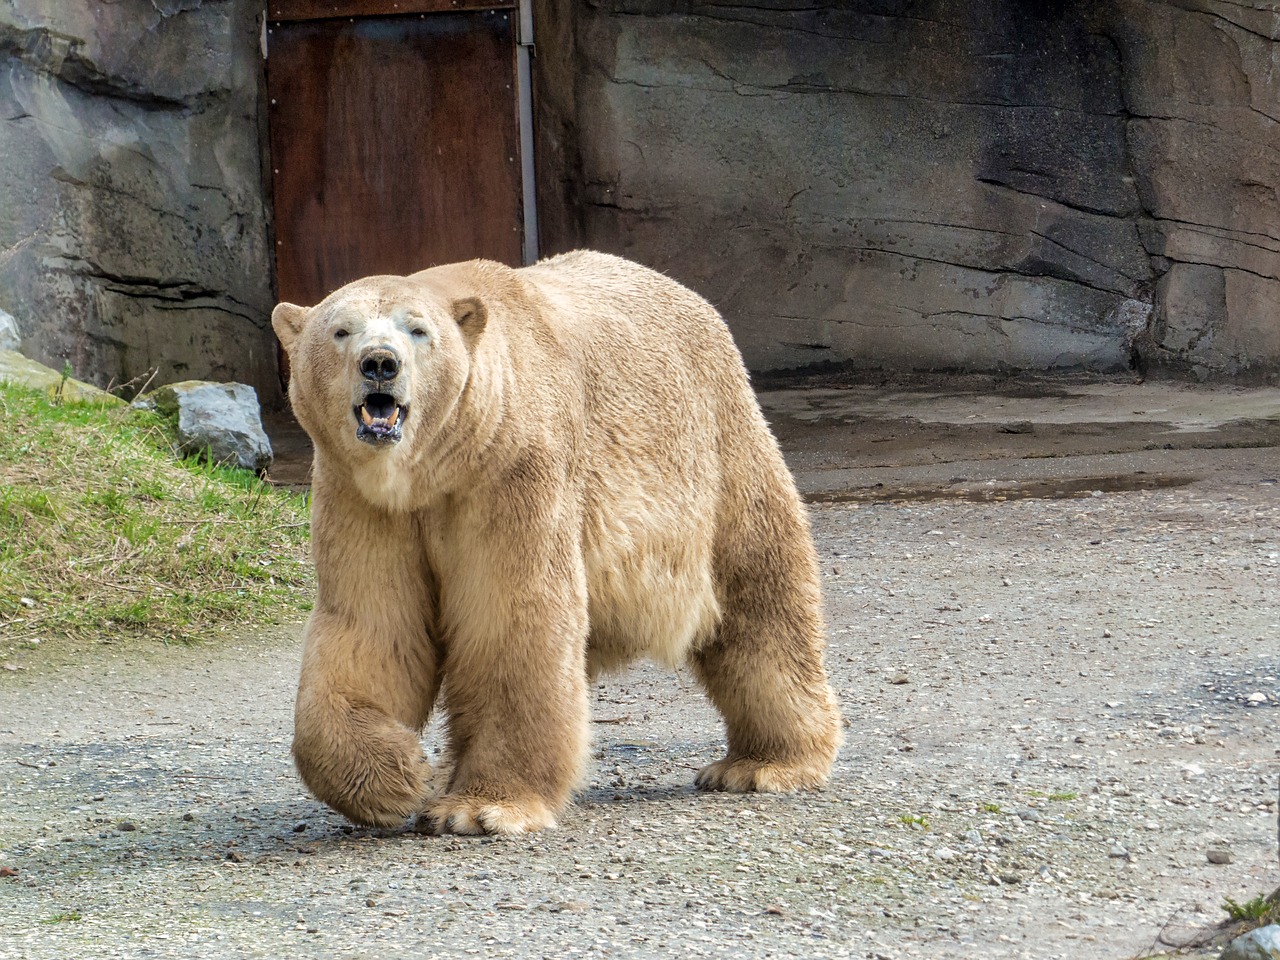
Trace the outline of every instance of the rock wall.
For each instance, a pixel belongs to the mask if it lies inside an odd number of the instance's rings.
[[[690,284],[722,308],[752,368],[766,369],[835,361],[888,369],[1115,368],[1163,363],[1209,377],[1280,370],[1280,134],[1280,16],[1274,3],[1215,0],[870,0],[821,6],[803,0],[762,0],[750,4],[668,0],[539,0],[539,57],[540,193],[545,251],[587,244],[637,258]]]
[[[240,380],[254,385],[267,403],[279,398],[269,317],[272,302],[266,209],[259,151],[260,58],[258,17],[264,5],[247,0],[116,0],[110,3],[57,0],[0,0],[0,307],[16,317],[27,354],[58,369],[69,360],[77,376],[104,386],[158,371],[157,382],[196,378]]]
[[[884,369],[1121,368],[1133,362],[1236,378],[1280,372],[1280,56],[1280,15],[1273,2],[1217,0],[854,0],[822,6],[803,0],[536,0],[539,198],[544,252],[588,245],[632,256],[689,283],[723,309],[752,367],[765,370],[834,361]],[[279,400],[269,314],[272,301],[268,211],[261,167],[259,3],[252,0],[0,0],[0,309],[14,315],[30,356],[103,386],[159,370],[159,381],[201,378],[249,382],[270,406]]]

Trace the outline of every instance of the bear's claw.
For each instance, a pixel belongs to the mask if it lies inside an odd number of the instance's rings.
[[[801,790],[818,788],[825,784],[828,778],[826,764],[786,763],[748,758],[726,758],[702,768],[695,778],[696,787],[704,790],[736,792],[788,793]]]
[[[447,796],[430,805],[422,818],[429,829],[438,834],[480,835],[485,834],[517,835],[555,827],[555,821],[551,811],[542,801],[534,799],[523,802],[499,801],[463,796]]]

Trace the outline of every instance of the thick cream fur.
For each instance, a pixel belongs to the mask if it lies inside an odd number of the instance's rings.
[[[296,416],[315,442],[313,536],[319,588],[316,608],[306,628],[293,753],[303,779],[318,797],[357,822],[387,825],[424,810],[439,830],[517,833],[551,826],[582,774],[588,743],[587,680],[641,656],[691,667],[727,723],[728,756],[697,775],[708,789],[790,791],[825,783],[839,743],[839,715],[825,675],[817,568],[805,513],[724,322],[707,302],[666,277],[614,256],[578,251],[518,271],[484,260],[439,267],[408,277],[372,277],[347,285],[310,310],[281,303],[272,322],[292,361],[290,397]],[[393,395],[409,408],[400,443],[376,448],[356,439],[360,351],[374,345],[394,350],[403,365]],[[432,800],[418,736],[439,695],[442,699],[452,766],[443,795]]]

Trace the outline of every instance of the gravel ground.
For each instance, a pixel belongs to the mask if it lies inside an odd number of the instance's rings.
[[[0,930],[0,958],[437,956],[1119,958],[1155,952],[1161,931],[1172,940],[1221,921],[1224,896],[1243,901],[1277,887],[1277,786],[1280,707],[1280,504],[1274,479],[1217,480],[1184,487],[1062,499],[815,504],[812,519],[825,573],[831,640],[828,663],[847,718],[846,743],[829,789],[800,797],[700,795],[689,788],[695,770],[721,753],[720,725],[690,678],[645,667],[607,681],[595,691],[595,763],[589,786],[553,832],[521,840],[463,839],[354,828],[306,796],[288,761],[297,631],[230,638],[195,649],[100,648],[73,656],[38,650],[9,651],[0,675],[0,873]]]

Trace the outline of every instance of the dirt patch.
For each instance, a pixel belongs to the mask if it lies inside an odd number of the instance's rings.
[[[293,635],[236,638],[191,649],[103,649],[45,670],[28,650],[0,678],[0,864],[18,873],[3,883],[6,957],[567,956],[1048,958],[1133,956],[1218,922],[1225,896],[1243,901],[1276,887],[1276,746],[1280,741],[1280,615],[1274,587],[1280,555],[1280,508],[1269,485],[1217,483],[1074,498],[815,504],[812,509],[827,598],[830,670],[847,720],[846,741],[830,788],[798,797],[703,796],[690,789],[694,771],[723,750],[721,726],[691,679],[646,667],[606,681],[594,691],[594,767],[585,790],[554,832],[516,840],[472,840],[353,828],[305,795],[287,757],[298,652]],[[1230,864],[1210,863],[1209,848],[1229,849]]]

